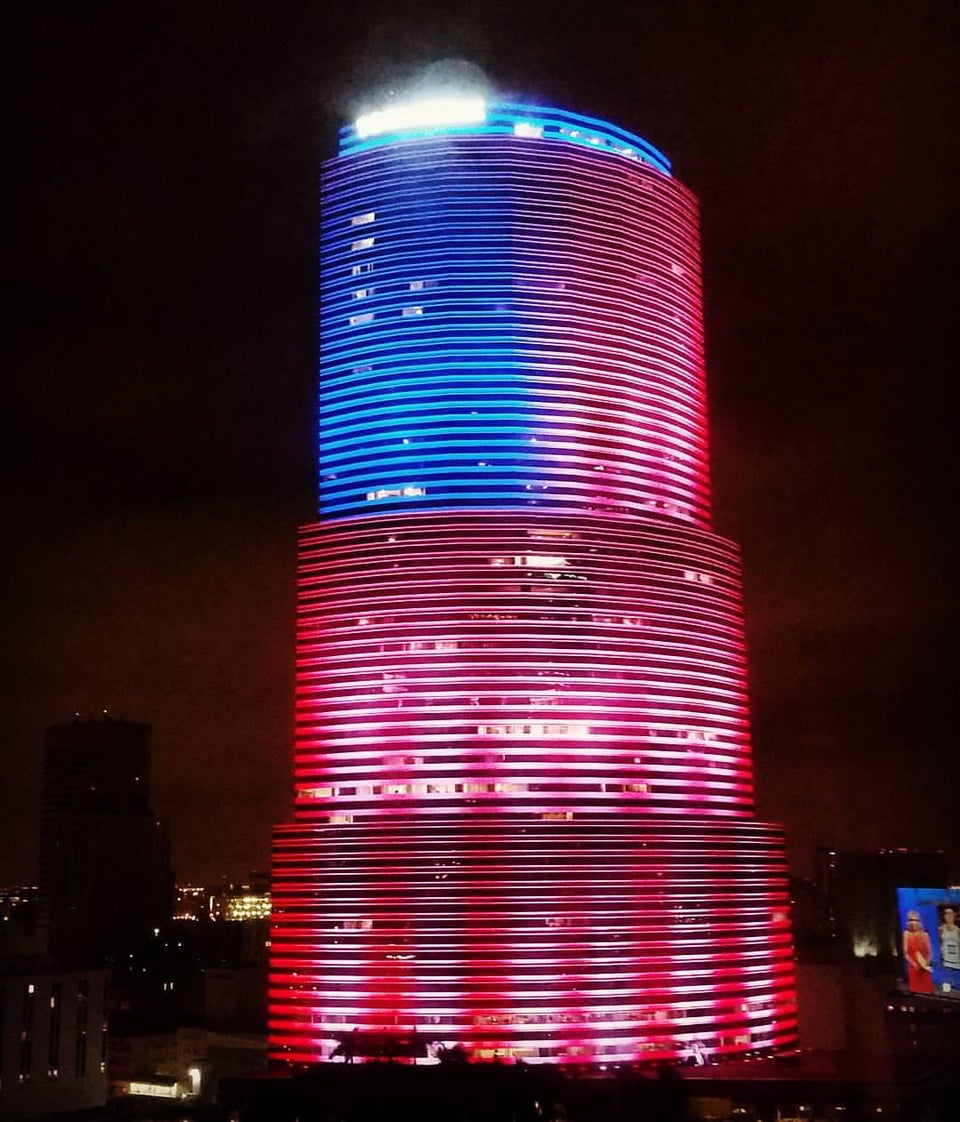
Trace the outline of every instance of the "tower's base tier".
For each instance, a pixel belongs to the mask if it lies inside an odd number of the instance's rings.
[[[548,818],[496,813],[416,819],[404,816],[335,825],[297,824],[279,827],[275,837],[270,1002],[271,1055],[292,1064],[403,1053],[427,1061],[461,1045],[471,1059],[587,1064],[706,1058],[779,1048],[795,1041],[796,1010],[786,864],[782,837],[776,827],[744,820],[709,823],[636,814]]]

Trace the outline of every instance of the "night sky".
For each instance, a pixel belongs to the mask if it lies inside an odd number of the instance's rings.
[[[18,40],[14,113],[11,296],[15,358],[7,377],[6,555],[13,561],[4,626],[0,883],[32,878],[37,845],[41,747],[45,725],[103,709],[154,725],[154,810],[170,819],[178,879],[236,876],[268,864],[270,824],[286,817],[290,803],[295,529],[313,517],[318,172],[342,122],[442,59],[479,66],[499,92],[600,116],[639,133],[666,152],[702,203],[716,529],[744,549],[759,815],[786,823],[795,870],[808,872],[813,845],[936,847],[960,857],[960,755],[956,739],[953,394],[957,248],[955,7],[949,3],[822,2],[534,3],[250,3],[15,2],[6,12]]]

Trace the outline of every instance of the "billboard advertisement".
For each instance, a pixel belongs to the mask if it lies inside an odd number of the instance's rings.
[[[960,1000],[960,887],[942,888],[897,888],[897,902],[901,933],[900,952],[906,985],[909,992]]]

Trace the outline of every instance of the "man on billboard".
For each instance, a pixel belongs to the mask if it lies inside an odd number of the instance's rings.
[[[960,971],[960,930],[955,921],[955,910],[951,907],[947,906],[942,909],[939,931],[940,953],[942,967]]]

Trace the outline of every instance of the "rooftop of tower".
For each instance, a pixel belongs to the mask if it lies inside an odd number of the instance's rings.
[[[478,95],[400,102],[362,115],[340,131],[339,154],[346,155],[392,143],[451,135],[456,136],[499,135],[574,144],[644,163],[667,175],[671,175],[671,165],[666,156],[641,137],[601,120],[557,108],[486,100]]]

